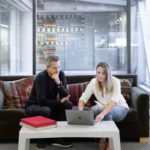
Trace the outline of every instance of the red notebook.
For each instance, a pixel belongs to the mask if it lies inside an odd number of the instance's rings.
[[[31,128],[31,129],[35,129],[38,130],[47,128],[56,127],[57,126],[57,122],[55,120],[40,116],[36,116],[34,117],[22,118],[20,121],[20,125]]]

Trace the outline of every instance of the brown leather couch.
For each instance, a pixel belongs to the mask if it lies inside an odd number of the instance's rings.
[[[139,142],[146,142],[148,141],[149,133],[149,96],[141,89],[137,87],[137,76],[135,75],[128,74],[126,75],[113,75],[121,79],[127,79],[131,81],[132,85],[130,89],[130,95],[128,103],[129,103],[130,109],[127,116],[124,120],[117,124],[118,127],[120,131],[121,139],[137,139],[141,141]],[[13,139],[18,139],[18,135],[19,131],[20,128],[19,123],[20,118],[26,117],[26,112],[25,114],[24,108],[6,108],[4,107],[0,109],[0,140]],[[79,76],[72,75],[74,76],[67,76],[67,81],[68,85],[73,85],[77,83],[82,83],[87,81],[91,81],[89,80],[95,76],[92,75],[86,75],[88,76],[82,75],[77,75]],[[0,80],[3,81],[12,81],[20,79],[27,77],[25,76],[14,76],[2,77],[1,75]],[[74,106],[78,103],[74,101]],[[2,87],[0,90],[3,92],[3,91]]]

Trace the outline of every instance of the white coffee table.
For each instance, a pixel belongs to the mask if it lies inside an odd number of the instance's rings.
[[[86,125],[68,125],[67,122],[58,122],[58,127],[49,129],[47,129],[36,131],[33,130],[25,127],[22,127],[19,133],[19,141],[18,150],[29,150],[30,139],[45,138],[58,138],[62,137],[67,138],[73,137],[90,138],[97,138],[106,137],[112,140],[114,148],[114,150],[121,150],[120,142],[120,138],[119,131],[117,127],[113,121],[103,121],[101,122],[96,124],[92,126]]]

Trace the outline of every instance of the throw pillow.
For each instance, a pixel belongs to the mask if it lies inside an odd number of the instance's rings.
[[[82,83],[68,84],[67,87],[68,91],[70,95],[70,100],[72,101],[73,105],[77,106],[78,102],[79,99],[81,95],[84,91],[88,83],[89,82],[84,82]]]
[[[16,87],[20,98],[20,103],[22,108],[24,108],[28,99],[29,95],[30,95],[34,80],[35,77],[33,76],[29,77],[28,77],[24,79],[18,80],[20,81],[15,82]]]
[[[9,107],[10,108],[21,108],[19,96],[15,85],[15,81],[3,81],[3,87],[4,95],[5,99],[4,97],[5,101],[5,106]]]
[[[8,106],[5,100],[4,93],[3,85],[3,81],[1,79],[0,82],[0,91],[2,91],[3,95],[3,102],[0,103],[3,103],[3,107],[6,108],[8,108]]]
[[[121,85],[121,92],[124,97],[126,100],[128,104],[130,104],[131,90],[132,86],[131,82],[127,79],[120,79]]]
[[[4,98],[4,96],[2,90],[0,88],[0,109],[3,108]]]

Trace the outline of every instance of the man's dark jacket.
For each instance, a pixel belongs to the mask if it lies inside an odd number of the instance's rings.
[[[27,107],[34,104],[42,106],[50,106],[51,104],[55,104],[60,103],[60,99],[68,95],[66,88],[66,81],[64,73],[61,71],[60,70],[59,76],[60,82],[61,80],[61,84],[59,87],[56,83],[48,74],[47,70],[44,70],[37,75],[32,88],[31,93],[28,99],[26,106]]]

